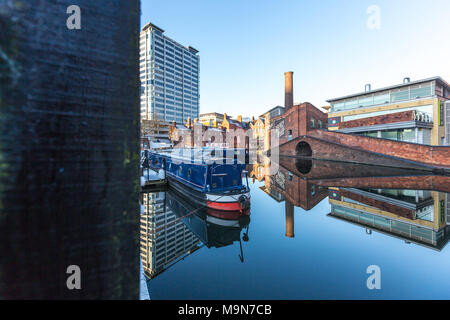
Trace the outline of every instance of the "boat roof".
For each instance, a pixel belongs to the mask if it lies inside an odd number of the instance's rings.
[[[222,148],[204,147],[202,148],[177,148],[155,152],[160,155],[187,162],[201,164],[205,164],[220,163],[227,164],[227,160],[231,159],[230,156],[233,156],[233,164],[244,164],[239,157],[235,160],[234,158],[236,151],[241,152],[241,154],[245,155],[245,148]]]

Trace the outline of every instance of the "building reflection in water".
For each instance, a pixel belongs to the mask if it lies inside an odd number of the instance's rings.
[[[142,193],[142,201],[144,208],[144,212],[141,216],[140,223],[140,241],[141,259],[146,277],[152,279],[178,260],[196,251],[199,247],[200,242],[198,238],[193,234],[167,205],[166,192],[162,192]]]
[[[294,207],[300,207],[307,211],[316,206],[319,202],[329,196],[331,211],[328,216],[362,226],[370,235],[373,230],[399,238],[435,249],[440,250],[446,245],[450,236],[450,177],[430,175],[429,173],[400,169],[315,160],[285,158],[281,158],[278,172],[273,175],[265,175],[268,171],[268,161],[252,164],[249,169],[250,177],[265,182],[261,189],[277,202],[285,202],[286,237],[294,237]]]
[[[244,213],[238,212],[227,212],[224,216],[223,212],[192,204],[190,200],[176,191],[169,188],[168,190],[157,192],[144,192],[141,199],[144,209],[141,215],[140,235],[141,241],[141,259],[145,275],[149,280],[154,278],[178,262],[184,259],[204,246],[218,248],[230,245],[237,241],[240,245],[239,259],[244,263],[244,256],[241,235],[243,229],[242,241],[249,241],[248,231],[250,220],[250,211]]]
[[[412,242],[436,249],[441,250],[449,240],[450,228],[447,224],[446,200],[448,194],[433,191],[421,190],[389,189],[367,189],[345,188],[330,188],[330,196],[331,212],[329,216],[353,223],[366,228],[369,234],[374,230],[403,239],[407,242]]]

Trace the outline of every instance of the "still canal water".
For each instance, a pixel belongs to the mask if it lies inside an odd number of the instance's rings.
[[[446,246],[450,233],[447,226],[450,196],[450,177],[434,176],[401,170],[343,164],[338,162],[306,161],[282,159],[276,174],[266,176],[267,169],[263,163],[249,166],[251,197],[251,209],[250,220],[243,219],[227,220],[203,208],[193,207],[184,196],[170,189],[143,193],[142,199],[145,210],[141,215],[141,257],[151,299],[416,299],[450,299],[450,246]],[[381,273],[381,289],[369,290],[367,286],[367,268],[372,265],[379,266]]]

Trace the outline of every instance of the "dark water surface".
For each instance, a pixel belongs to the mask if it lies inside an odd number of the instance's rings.
[[[205,211],[191,207],[189,201],[173,190],[143,193],[145,213],[141,215],[141,255],[151,299],[417,299],[450,299],[450,273],[449,231],[447,225],[450,177],[411,174],[411,172],[366,166],[354,166],[325,162],[306,163],[293,160],[284,160],[276,174],[265,176],[263,163],[250,166],[251,207],[250,222],[243,220],[226,221]],[[381,273],[381,289],[369,290],[366,283],[369,276],[366,269],[372,265],[379,266]]]

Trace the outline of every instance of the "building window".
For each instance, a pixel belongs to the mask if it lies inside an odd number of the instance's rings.
[[[411,143],[417,142],[416,137],[416,133],[414,129],[399,129],[398,134],[398,140],[408,142],[413,142]]]
[[[321,120],[318,120],[318,128],[322,129],[321,128],[323,127],[322,122]]]
[[[288,141],[292,140],[292,130],[288,130]]]
[[[392,140],[398,140],[398,131],[396,130],[384,130],[382,131],[381,132],[381,138]]]
[[[313,118],[311,118],[311,128],[314,129],[315,127],[315,119]]]

